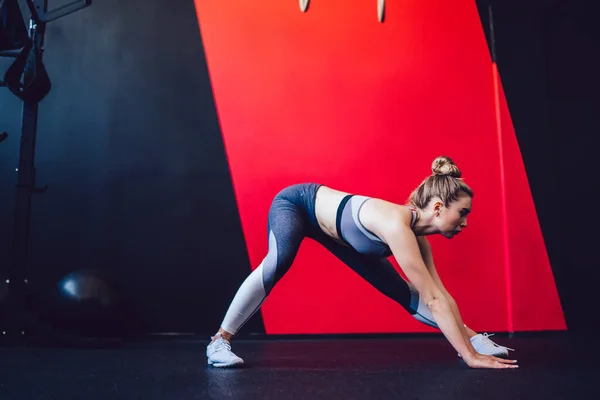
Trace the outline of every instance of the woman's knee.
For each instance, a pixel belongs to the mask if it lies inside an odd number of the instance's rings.
[[[263,281],[266,293],[268,294],[279,280],[281,279],[290,268],[294,260],[298,250],[299,245],[294,244],[296,243],[284,241],[283,243],[278,242],[277,236],[270,230],[269,237],[269,250],[263,262]]]

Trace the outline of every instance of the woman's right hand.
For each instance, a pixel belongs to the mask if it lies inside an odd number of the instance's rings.
[[[477,353],[473,353],[466,358],[462,357],[470,368],[480,368],[499,369],[514,368],[518,368],[518,365],[516,364],[517,360],[509,360],[500,358],[493,356],[484,355]]]

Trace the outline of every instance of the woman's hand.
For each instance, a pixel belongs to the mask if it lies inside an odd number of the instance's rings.
[[[484,355],[477,353],[471,353],[467,358],[463,357],[465,361],[470,368],[480,368],[499,369],[514,368],[518,368],[518,365],[516,364],[517,360],[508,360],[492,356]]]

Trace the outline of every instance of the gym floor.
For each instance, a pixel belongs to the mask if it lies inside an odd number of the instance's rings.
[[[245,367],[237,369],[218,369],[206,365],[204,339],[147,341],[124,345],[117,348],[53,348],[43,347],[0,348],[0,399],[285,399],[541,399],[600,399],[598,347],[592,338],[553,334],[512,338],[495,336],[496,342],[516,349],[512,354],[521,368],[514,370],[474,370],[467,367],[442,337],[287,339],[237,340],[232,349],[246,361]]]

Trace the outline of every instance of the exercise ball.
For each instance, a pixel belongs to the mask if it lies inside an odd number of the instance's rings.
[[[53,313],[57,324],[62,329],[72,333],[87,336],[101,337],[119,335],[123,327],[124,317],[120,292],[115,282],[104,273],[96,270],[81,270],[68,273],[58,281]]]

